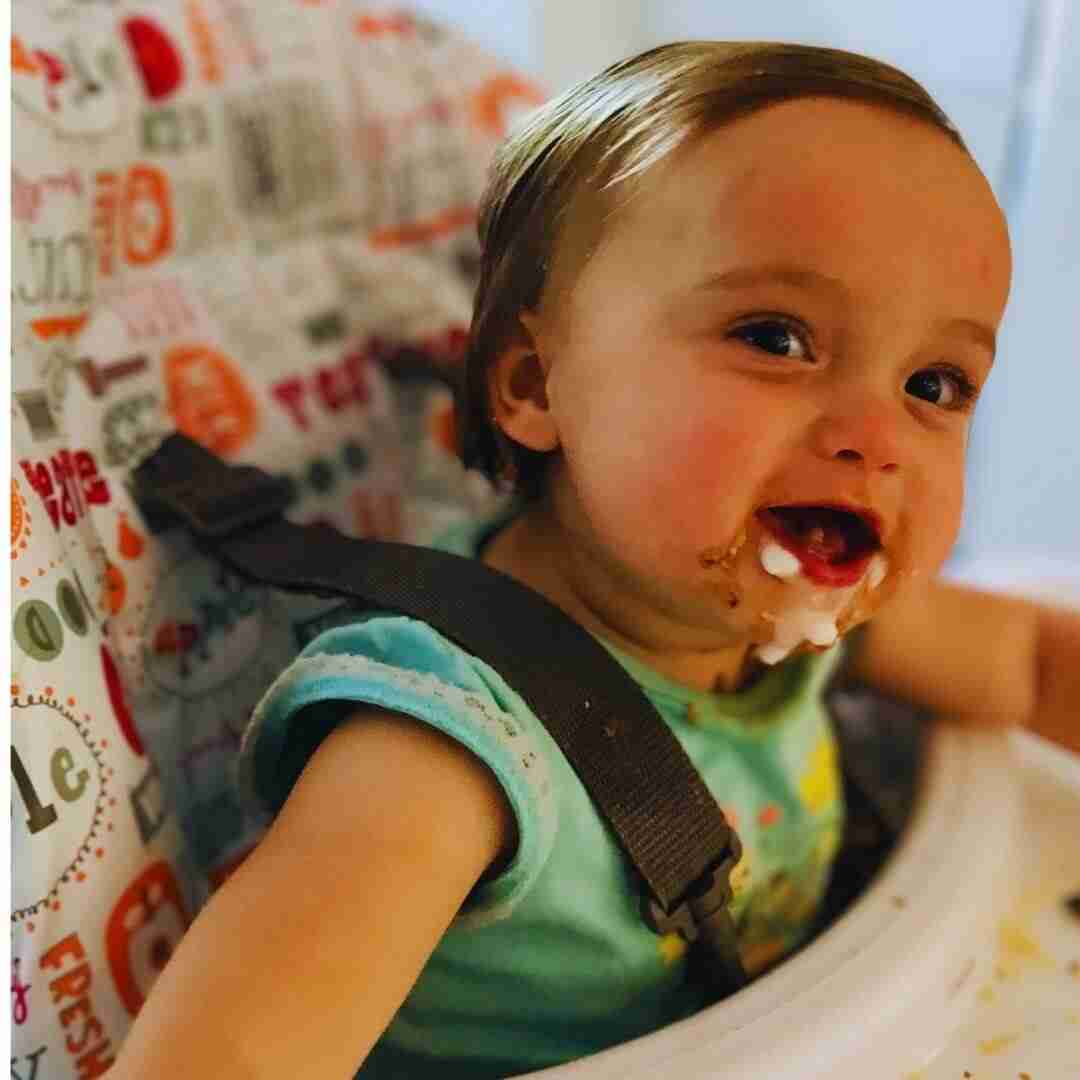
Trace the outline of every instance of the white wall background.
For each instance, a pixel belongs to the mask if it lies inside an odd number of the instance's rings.
[[[1000,359],[976,417],[970,456],[970,516],[957,561],[967,556],[996,560],[1018,553],[1033,560],[1066,561],[1080,568],[1080,325],[1074,334],[1071,325],[1080,318],[1080,6],[1069,0],[1042,4],[1044,18],[1036,28],[1029,73],[1016,86],[1010,154],[994,178],[1004,193],[1012,227],[1015,266],[1013,290],[999,346]]]
[[[959,127],[1010,215],[1015,249],[1014,289],[999,348],[999,359],[976,416],[970,458],[968,514],[952,567],[960,575],[994,563],[1052,576],[1066,566],[1080,579],[1080,0],[795,0],[428,0],[419,0],[416,7],[457,25],[555,91],[625,55],[661,42],[692,37],[789,40],[854,49],[892,62],[925,83]]]

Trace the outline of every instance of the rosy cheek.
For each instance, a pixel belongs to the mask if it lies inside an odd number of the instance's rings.
[[[727,494],[743,486],[739,481],[739,473],[746,477],[745,467],[760,448],[755,446],[751,433],[711,421],[687,430],[671,447],[670,458],[682,479],[697,491],[713,493],[718,488]],[[735,466],[736,462],[743,463],[743,470]]]
[[[914,541],[912,554],[915,565],[924,572],[933,573],[938,570],[951,551],[960,527],[963,507],[963,486],[962,471],[942,469],[937,482],[925,489],[921,498],[910,508],[916,519],[911,522]]]
[[[763,436],[765,426],[746,424],[744,419],[713,414],[684,417],[683,424],[670,424],[665,432],[651,443],[652,454],[646,474],[639,476],[640,491],[649,493],[647,498],[653,518],[666,522],[669,541],[695,559],[700,548],[729,542],[743,524],[754,503],[754,493],[760,490],[771,452]]]
[[[702,491],[750,498],[764,474],[775,468],[781,456],[780,442],[787,443],[796,420],[775,396],[750,393],[744,388],[728,384],[708,395],[699,395],[688,403],[680,424],[672,426],[670,456],[678,462],[686,477],[696,482]]]

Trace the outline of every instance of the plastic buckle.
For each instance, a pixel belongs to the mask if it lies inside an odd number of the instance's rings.
[[[293,499],[293,488],[287,479],[269,475],[256,467],[232,467],[212,489],[208,486],[194,484],[172,494],[183,502],[185,518],[196,533],[208,539],[216,540],[253,528],[281,515]]]
[[[251,529],[281,515],[294,498],[293,483],[286,477],[273,475],[253,466],[227,465],[193,441],[177,434],[169,437],[133,474],[133,492],[150,524],[163,526],[177,517],[198,536],[208,540],[221,540],[233,534]]]
[[[735,830],[729,829],[728,847],[724,856],[691,885],[681,899],[669,910],[650,892],[642,896],[642,915],[647,925],[659,935],[677,932],[690,944],[696,941],[707,923],[729,923],[728,907],[733,895],[730,877],[742,854],[742,845]]]

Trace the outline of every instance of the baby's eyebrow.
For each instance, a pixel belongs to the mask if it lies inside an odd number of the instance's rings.
[[[845,283],[840,279],[809,268],[786,264],[769,264],[760,266],[740,267],[727,271],[709,274],[694,287],[694,291],[708,291],[716,289],[735,289],[752,287],[772,283],[784,284],[810,291],[823,291],[832,293],[841,298],[846,298],[851,294]]]
[[[990,326],[972,319],[956,318],[942,323],[941,330],[945,333],[956,333],[967,337],[976,344],[981,345],[988,349],[992,358],[996,353],[996,336],[994,331]]]

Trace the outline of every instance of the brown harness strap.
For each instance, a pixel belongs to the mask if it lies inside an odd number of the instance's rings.
[[[414,545],[350,538],[325,525],[296,525],[282,515],[292,495],[288,482],[250,466],[231,466],[183,435],[173,434],[133,473],[134,492],[152,527],[183,522],[197,541],[237,573],[253,581],[284,590],[347,599],[363,607],[390,610],[419,619],[496,669],[530,706],[566,756],[645,885],[643,918],[658,933],[677,931],[701,953],[702,967],[718,996],[726,996],[745,983],[728,906],[731,896],[729,876],[741,853],[739,841],[687,754],[639,686],[592,636],[542,595],[476,560]]]

